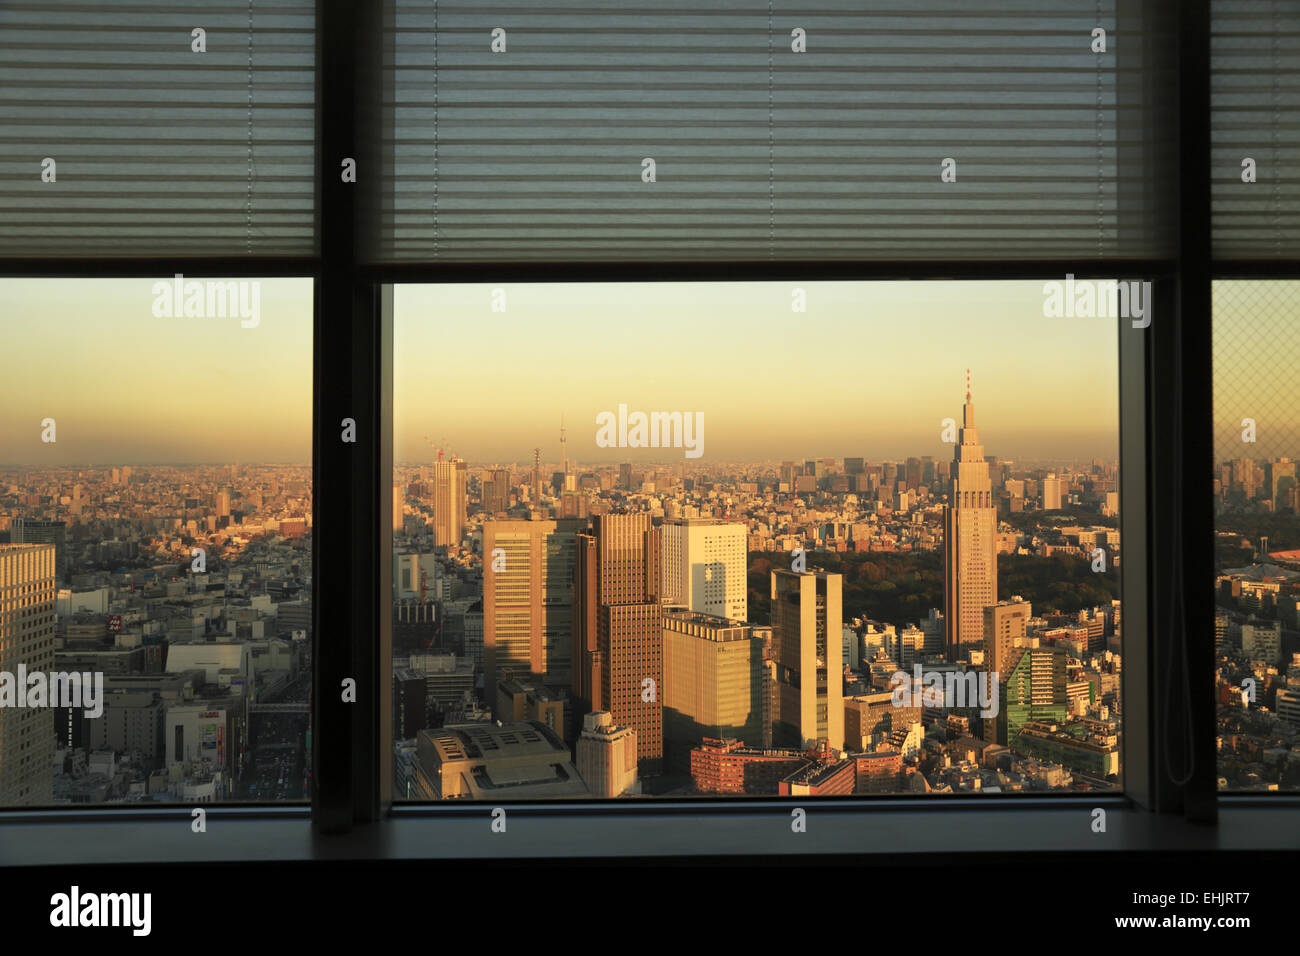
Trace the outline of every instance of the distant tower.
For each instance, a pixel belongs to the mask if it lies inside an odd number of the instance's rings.
[[[561,448],[562,470],[563,474],[567,476],[569,473],[569,465],[567,457],[567,446],[566,431],[562,414],[561,420],[560,439]]]
[[[540,508],[542,482],[540,466],[540,448],[535,446],[534,453],[533,496],[534,508]]]
[[[1266,561],[1268,557],[1268,542],[1269,540],[1267,536],[1261,536],[1259,546],[1258,560]]]
[[[959,660],[961,649],[982,646],[984,635],[984,608],[997,603],[996,508],[993,501],[989,469],[975,424],[968,369],[966,401],[963,407],[963,426],[959,429],[952,470],[952,493],[944,514],[945,599],[945,650],[951,661]]]

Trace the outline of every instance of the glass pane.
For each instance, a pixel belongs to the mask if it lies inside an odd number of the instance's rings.
[[[1025,282],[528,284],[398,286],[394,300],[393,659],[396,793],[399,799],[515,800],[746,795],[1075,791],[1118,788],[1122,617],[1119,591],[1118,326],[1111,297],[1096,289],[1109,318],[1077,308],[1083,284]]]
[[[1300,525],[1298,518],[1296,457],[1300,454],[1300,392],[1294,379],[1300,364],[1300,280],[1245,280],[1214,282],[1214,401],[1216,453],[1214,484],[1216,508],[1215,579],[1219,789],[1224,790],[1270,791],[1300,789]]]
[[[6,306],[6,363],[0,386],[0,753],[0,806],[307,800],[312,583],[312,284],[306,279],[195,280],[177,276],[159,280],[0,280],[0,299]]]

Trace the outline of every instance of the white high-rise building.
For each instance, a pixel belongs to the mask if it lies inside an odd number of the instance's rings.
[[[747,542],[745,525],[737,521],[707,518],[682,518],[665,522],[662,528],[662,592],[666,603],[684,606],[692,611],[726,619],[743,621],[747,619]]]
[[[1050,474],[1043,480],[1042,497],[1044,510],[1060,510],[1062,505],[1062,491],[1063,481],[1054,474]]]
[[[17,679],[20,663],[27,674],[53,671],[56,610],[56,546],[52,544],[0,544],[0,669]],[[0,807],[24,805],[47,805],[53,801],[54,710],[47,706],[28,707],[2,706],[0,710]],[[15,686],[16,694],[26,694],[26,686]]]
[[[583,729],[575,749],[575,762],[577,771],[593,795],[600,797],[617,797],[627,793],[639,793],[637,747],[637,732],[629,727],[616,727],[609,712],[593,712],[584,716]]]
[[[951,660],[959,660],[961,649],[982,648],[984,636],[984,608],[997,603],[996,507],[993,501],[989,468],[976,428],[968,373],[966,400],[963,409],[963,426],[959,429],[953,464],[953,486],[950,501],[944,512],[945,595],[945,650]]]

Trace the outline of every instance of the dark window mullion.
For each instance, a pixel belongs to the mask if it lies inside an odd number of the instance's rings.
[[[376,35],[371,8],[343,0],[323,0],[318,5],[318,213],[321,266],[316,282],[314,356],[314,479],[315,651],[313,675],[313,821],[325,832],[345,831],[355,822],[374,819],[378,812],[378,690],[381,672],[377,646],[379,601],[376,527],[379,510],[377,289],[356,274],[355,244],[360,212],[373,196],[360,194],[379,178],[357,121],[365,112],[363,77],[367,38]],[[346,157],[356,161],[356,182],[343,182],[341,165]],[[355,680],[355,702],[343,701],[343,683]],[[343,441],[345,418],[353,421],[355,441]]]

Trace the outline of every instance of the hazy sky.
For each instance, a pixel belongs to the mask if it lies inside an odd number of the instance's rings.
[[[153,284],[171,275],[148,279],[0,279],[0,464],[114,464],[208,462],[309,462],[311,457],[312,283],[309,279],[260,279],[259,325],[244,329],[239,318],[155,318]],[[41,420],[56,419],[56,442],[41,442]]]
[[[966,368],[971,368],[977,423],[988,454],[1006,458],[1112,458],[1118,449],[1117,320],[1044,317],[1042,281],[858,283],[453,284],[398,287],[395,297],[395,457],[399,461],[431,460],[425,435],[472,462],[531,461],[531,448],[541,446],[543,461],[559,461],[559,419],[565,415],[570,460],[593,462],[645,459],[677,460],[681,450],[597,448],[596,415],[625,403],[630,410],[703,412],[705,424],[703,460],[863,456],[876,459],[926,455],[949,459],[953,449],[939,439],[942,418],[960,419]],[[807,292],[807,313],[791,312],[792,288]],[[492,312],[493,288],[506,292],[506,312]]]
[[[464,284],[396,288],[395,450],[398,461],[429,461],[425,435],[474,462],[528,461],[536,444],[548,462],[559,460],[559,417],[566,417],[571,460],[591,462],[680,457],[678,450],[599,449],[595,444],[595,415],[626,403],[630,410],[703,412],[705,457],[695,461],[859,455],[871,459],[952,455],[938,437],[941,418],[959,418],[966,367],[971,367],[979,428],[988,452],[1005,458],[1110,458],[1117,446],[1116,322],[1105,320],[1043,318],[1040,281],[804,283],[809,310],[790,311],[792,283]],[[260,322],[244,329],[237,318],[155,318],[153,279],[0,279],[0,464],[309,461],[311,442],[311,280],[261,279]],[[1240,455],[1240,418],[1255,417],[1260,425],[1255,456],[1300,455],[1300,281],[1215,282],[1215,412],[1218,456]],[[41,419],[57,421],[57,443],[41,443]],[[495,287],[507,294],[504,314],[490,309]]]
[[[1237,458],[1300,457],[1300,280],[1233,280],[1213,282],[1214,314],[1213,349],[1214,379],[1215,453],[1218,460]],[[1255,420],[1255,444],[1242,442],[1243,418]]]

